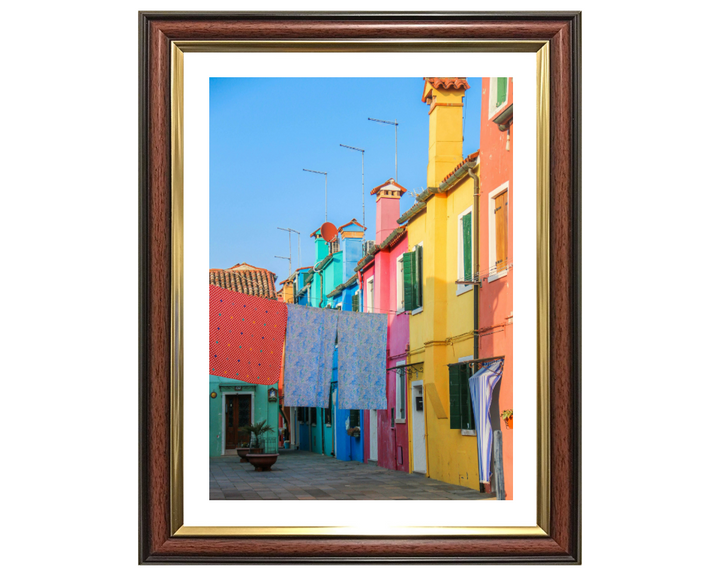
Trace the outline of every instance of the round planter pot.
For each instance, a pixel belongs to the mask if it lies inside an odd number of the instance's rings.
[[[237,453],[240,458],[242,462],[248,462],[247,458],[246,457],[249,452],[250,452],[250,448],[237,448]]]
[[[284,447],[285,449],[289,449],[290,442],[289,441],[285,441],[284,443]]]
[[[273,464],[275,464],[278,458],[279,454],[255,454],[251,453],[247,455],[247,460],[255,467],[255,471],[262,472],[266,471],[270,471]]]

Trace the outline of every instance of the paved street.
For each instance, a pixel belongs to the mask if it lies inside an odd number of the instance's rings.
[[[241,462],[237,455],[210,458],[210,499],[257,500],[449,500],[474,500],[491,498],[490,494],[484,494],[469,488],[452,485],[428,478],[422,475],[388,470],[372,464],[339,461],[333,458],[304,451],[281,451],[280,456],[270,472],[256,472],[251,464]]]

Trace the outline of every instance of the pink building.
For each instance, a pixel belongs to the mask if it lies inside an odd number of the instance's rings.
[[[366,312],[382,312],[388,315],[388,366],[386,386],[388,410],[364,410],[364,461],[377,461],[379,466],[389,469],[409,471],[408,455],[407,400],[406,369],[397,367],[405,365],[409,344],[409,317],[404,313],[402,282],[402,256],[407,250],[407,235],[404,227],[396,225],[400,215],[400,199],[407,190],[392,179],[371,190],[371,195],[376,195],[376,234],[375,245],[367,251],[357,267],[362,297],[362,310]]]

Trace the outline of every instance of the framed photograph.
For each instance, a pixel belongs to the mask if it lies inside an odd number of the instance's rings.
[[[140,563],[462,562],[467,563],[580,563],[580,13],[168,13],[140,12],[140,490]]]

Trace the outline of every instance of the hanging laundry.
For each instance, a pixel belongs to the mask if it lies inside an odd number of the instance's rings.
[[[284,406],[295,407],[328,407],[332,375],[333,354],[336,340],[338,313],[331,310],[289,304],[285,347],[284,388]]]
[[[388,323],[386,314],[338,312],[338,408],[343,409],[387,409],[386,386],[386,356]]]
[[[287,306],[283,303],[273,300],[251,296],[210,285],[209,302],[209,345],[210,351],[209,374],[228,378],[253,384],[272,385],[279,381],[287,320]]]
[[[469,383],[477,437],[479,472],[480,482],[490,482],[490,465],[492,449],[493,432],[490,419],[490,407],[494,388],[501,381],[503,369],[503,360],[496,360],[491,363],[483,365],[475,374],[470,377]]]

